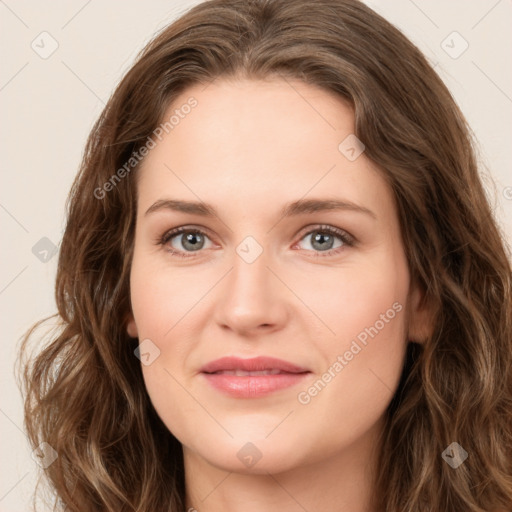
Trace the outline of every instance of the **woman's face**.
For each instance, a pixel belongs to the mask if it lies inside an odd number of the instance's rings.
[[[150,398],[161,419],[183,445],[185,453],[222,469],[243,472],[277,472],[354,452],[374,438],[400,378],[408,338],[412,340],[419,321],[419,293],[412,289],[392,193],[376,166],[368,160],[354,136],[354,111],[343,100],[323,90],[297,81],[229,81],[218,79],[209,85],[189,88],[172,105],[165,120],[175,116],[149,152],[138,175],[138,209],[131,277],[132,316],[128,324],[128,334],[139,337],[143,375]],[[168,234],[172,229],[184,227],[186,233]]]

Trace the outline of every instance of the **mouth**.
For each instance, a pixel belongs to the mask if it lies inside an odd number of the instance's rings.
[[[201,373],[214,389],[235,398],[255,398],[264,396],[296,385],[312,372],[307,369],[284,360],[267,357],[259,357],[248,359],[233,357],[226,357],[210,362],[201,369]]]
[[[233,370],[224,370],[213,372],[204,372],[213,375],[233,375],[241,377],[244,376],[270,375],[285,374],[289,372],[286,372],[285,372],[276,368],[272,369],[257,371],[248,371],[239,369]]]

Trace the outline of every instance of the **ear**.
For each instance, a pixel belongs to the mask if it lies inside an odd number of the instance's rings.
[[[137,338],[138,336],[138,331],[133,314],[131,312],[127,315],[126,320],[126,328],[128,336],[132,338]]]
[[[409,298],[409,308],[408,335],[407,339],[416,343],[423,344],[433,333],[436,314],[434,307],[427,301],[424,289],[416,283],[413,283]]]

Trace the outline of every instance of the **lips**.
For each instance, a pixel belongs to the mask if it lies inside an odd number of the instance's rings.
[[[250,371],[240,370],[222,370],[212,373],[217,374],[229,375],[244,376],[269,375],[274,375],[279,374],[288,373],[278,369],[273,369],[257,371]]]
[[[260,397],[297,384],[307,375],[311,372],[307,369],[280,359],[269,357],[259,357],[247,359],[235,357],[223,357],[207,364],[201,368],[201,373],[215,389],[236,398],[251,398]]]
[[[229,356],[215,360],[205,365],[201,370],[203,373],[211,373],[237,371],[252,372],[275,371],[279,373],[299,373],[308,372],[309,370],[283,360],[271,357],[259,357],[247,359]]]

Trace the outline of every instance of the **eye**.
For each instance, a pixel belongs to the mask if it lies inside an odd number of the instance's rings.
[[[301,240],[309,240],[309,244],[312,249],[306,248],[306,250],[313,250],[314,257],[320,257],[331,256],[340,252],[346,247],[351,247],[355,245],[355,239],[350,235],[341,229],[326,225],[318,226],[314,229],[307,232],[305,236]],[[339,242],[336,244],[336,239]]]
[[[158,244],[164,246],[173,256],[184,257],[192,257],[203,249],[212,248],[212,243],[208,236],[202,229],[182,226],[171,230],[163,234],[161,238],[157,240]],[[304,250],[312,252],[315,257],[320,257],[331,256],[342,251],[347,247],[351,247],[355,245],[355,239],[350,235],[341,229],[326,225],[321,225],[309,230],[299,241],[308,240],[312,249],[306,247]],[[211,244],[208,246],[207,241]]]
[[[158,242],[160,245],[164,246],[174,255],[181,257],[189,257],[194,255],[192,254],[189,255],[185,253],[191,253],[198,252],[205,248],[205,242],[210,239],[205,232],[197,228],[185,227],[179,227],[165,233]]]

